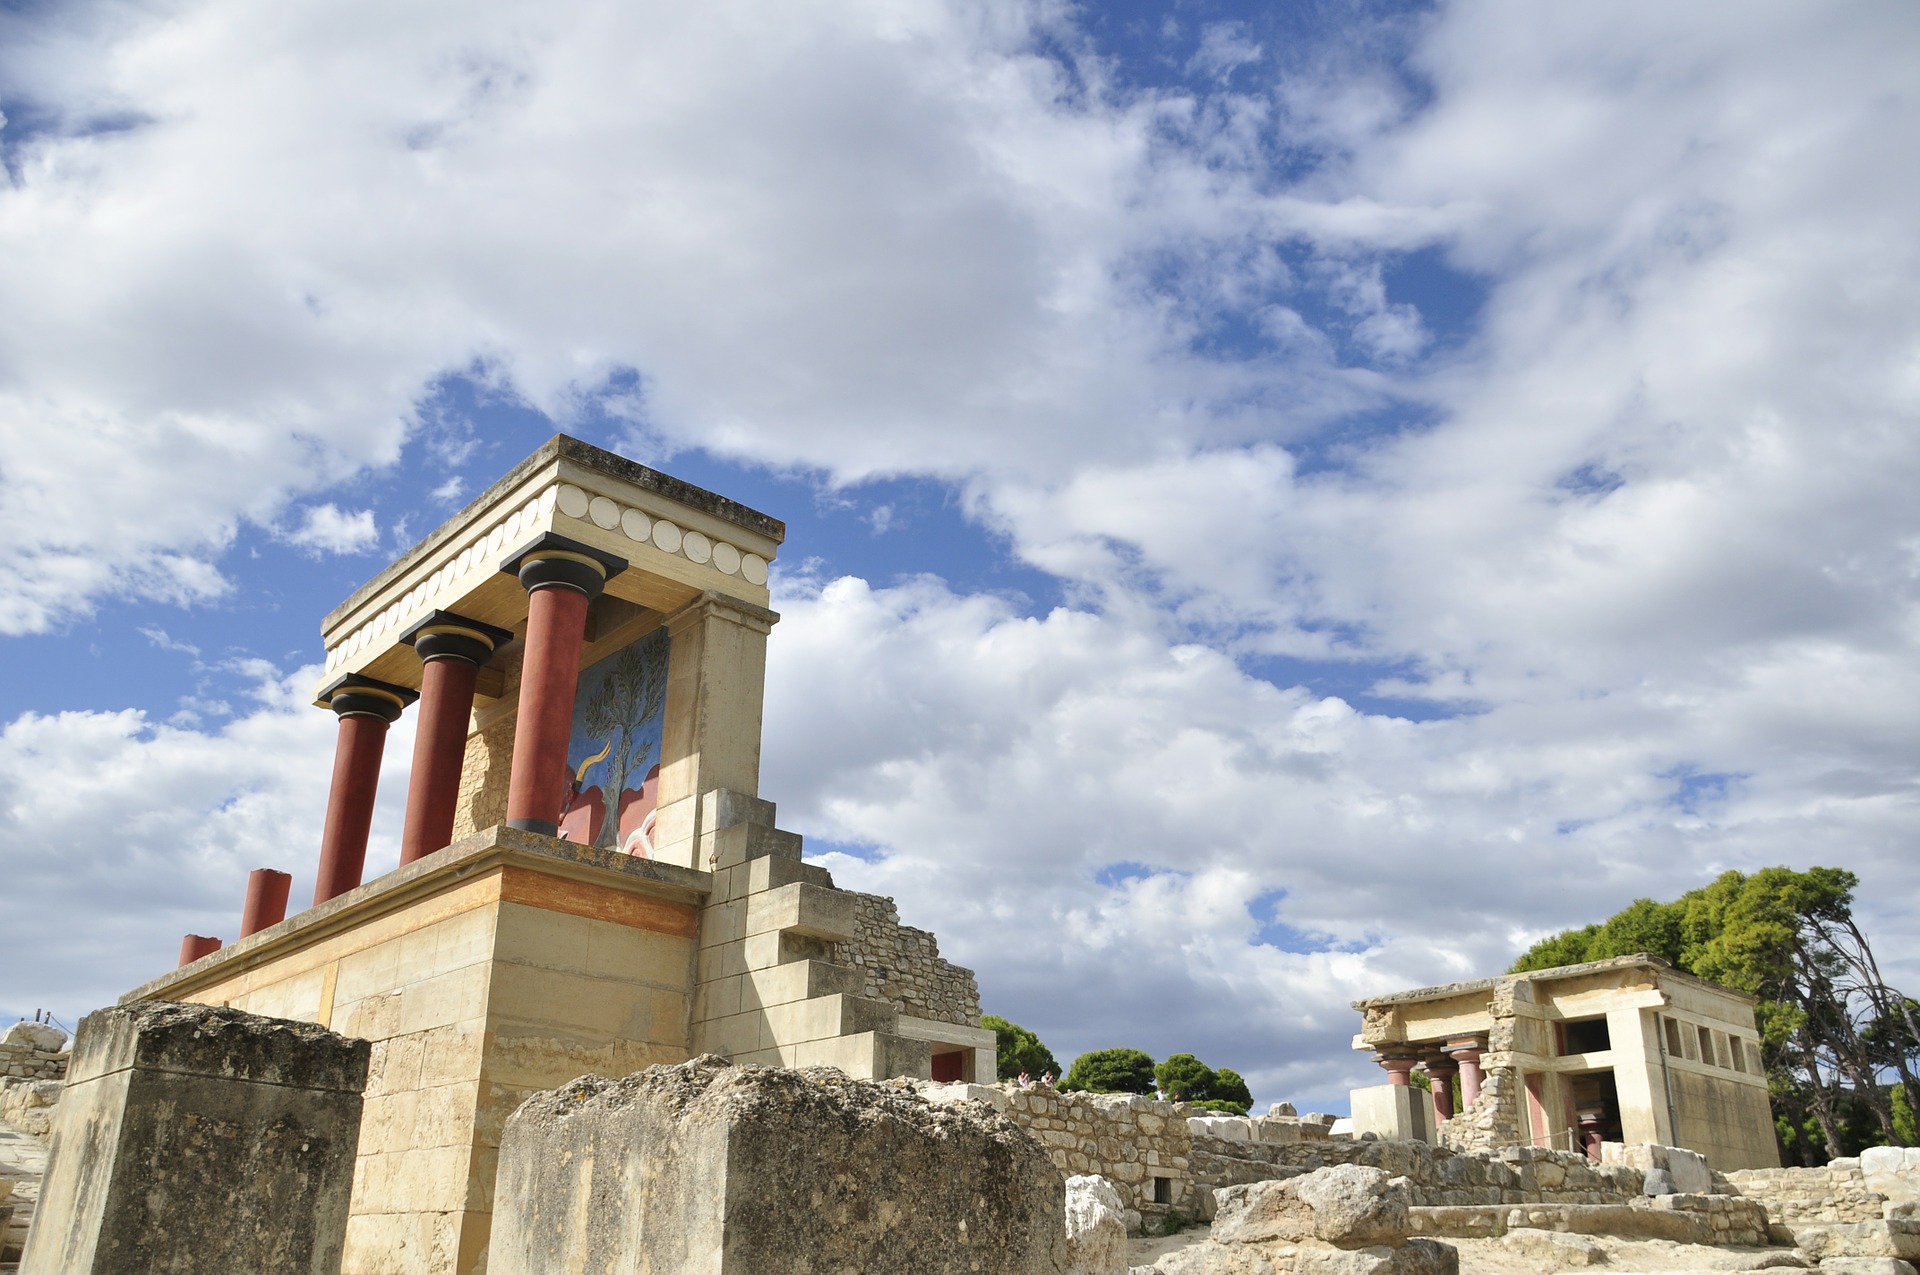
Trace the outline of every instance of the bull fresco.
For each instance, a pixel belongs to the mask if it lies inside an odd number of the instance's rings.
[[[642,857],[652,857],[652,825],[657,804],[670,643],[665,629],[658,629],[584,671],[578,685],[568,756],[570,791],[560,822],[560,837]]]

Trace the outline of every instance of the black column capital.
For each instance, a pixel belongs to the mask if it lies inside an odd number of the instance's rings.
[[[423,662],[439,658],[458,658],[483,667],[498,649],[512,639],[513,632],[444,610],[435,610],[400,635],[400,641],[413,646]]]
[[[358,716],[375,717],[388,724],[399,718],[404,708],[418,699],[418,692],[409,688],[349,673],[324,687],[316,698],[316,705],[333,709],[339,717]]]
[[[574,589],[591,599],[599,595],[607,580],[625,570],[629,564],[626,559],[557,533],[548,532],[511,553],[501,564],[502,572],[516,575],[529,593],[541,588],[560,587]]]

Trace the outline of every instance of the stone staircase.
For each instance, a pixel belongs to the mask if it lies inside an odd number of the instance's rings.
[[[899,1034],[899,1010],[892,1002],[863,996],[863,972],[835,961],[835,945],[855,937],[855,895],[835,888],[829,871],[802,861],[802,837],[776,828],[774,803],[722,790],[703,797],[700,864],[713,874],[714,886],[704,910],[693,1013],[693,1051],[723,1054],[738,1062],[798,1067],[833,1066],[858,1079],[930,1076],[931,1045]]]

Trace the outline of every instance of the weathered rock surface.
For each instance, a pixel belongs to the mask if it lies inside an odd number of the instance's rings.
[[[674,1067],[658,1066],[618,1081],[589,1076],[529,1099],[507,1122],[501,1148],[489,1264],[491,1275],[576,1275],[649,1270],[691,1275],[888,1275],[1063,1275],[1068,1270],[1064,1183],[1042,1149],[1018,1126],[983,1103],[927,1104],[906,1082],[857,1082],[834,1070],[738,1066],[709,1055]]]
[[[1127,1229],[1121,1197],[1112,1183],[1097,1175],[1079,1175],[1067,1179],[1065,1200],[1068,1268],[1069,1275],[1123,1275],[1127,1268]]]
[[[65,1048],[68,1033],[58,1027],[50,1024],[22,1021],[10,1026],[0,1038],[0,1046],[35,1049],[47,1052],[57,1052]]]
[[[313,1024],[272,1019],[214,1006],[144,1002],[97,1011],[79,1024],[69,1081],[59,1100],[39,1206],[22,1265],[39,1275],[121,1272],[245,1271],[253,1275],[300,1275],[339,1270],[370,1050],[368,1043],[336,1035]]]
[[[1409,1237],[1408,1191],[1405,1182],[1373,1167],[1348,1164],[1320,1170],[1291,1179],[1230,1187],[1217,1192],[1213,1240],[1223,1243],[1317,1240],[1349,1248],[1400,1244]]]
[[[1149,1269],[1159,1275],[1459,1275],[1458,1253],[1448,1244],[1417,1238],[1400,1245],[1342,1248],[1320,1242],[1249,1244],[1225,1244],[1215,1241],[1194,1245],[1163,1256]]]

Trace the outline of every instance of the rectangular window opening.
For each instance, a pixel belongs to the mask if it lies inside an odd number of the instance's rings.
[[[1564,1031],[1562,1055],[1573,1055],[1608,1051],[1611,1047],[1608,1023],[1605,1016],[1591,1019],[1568,1021],[1563,1024]]]
[[[1699,1048],[1699,1061],[1706,1065],[1712,1065],[1714,1060],[1714,1054],[1711,1030],[1705,1026],[1696,1026],[1696,1031]]]
[[[1155,1176],[1153,1180],[1153,1203],[1157,1205],[1170,1205],[1172,1201],[1172,1181],[1169,1177]]]
[[[1668,1056],[1677,1057],[1684,1057],[1684,1052],[1679,1021],[1667,1016],[1664,1020]]]

